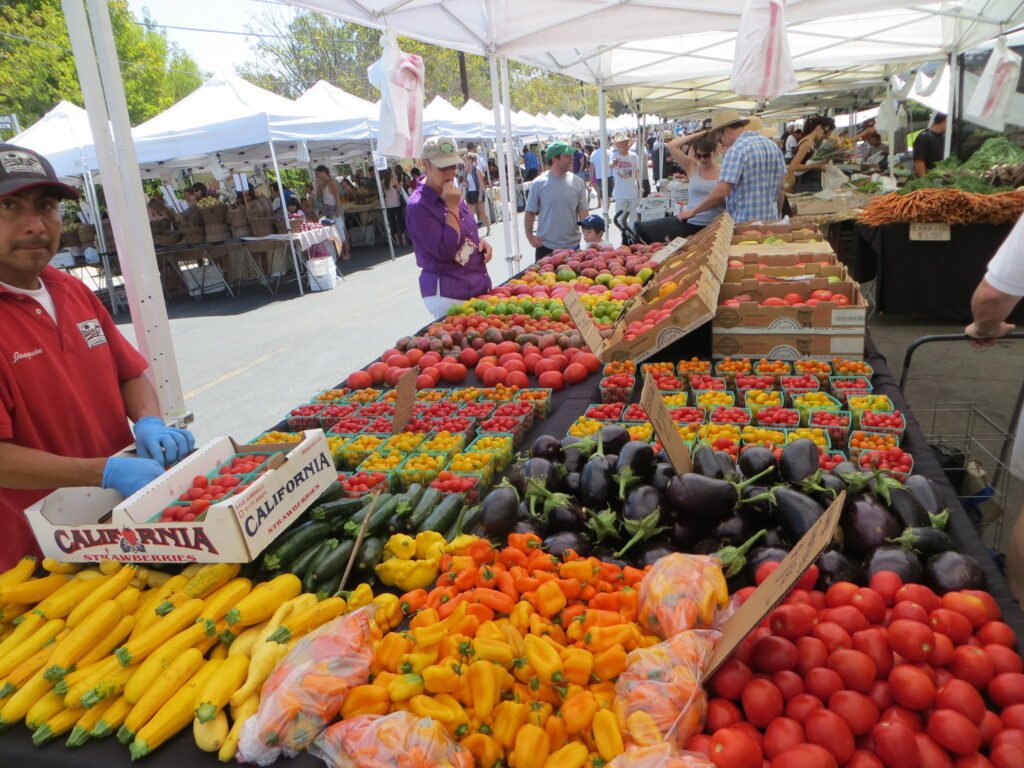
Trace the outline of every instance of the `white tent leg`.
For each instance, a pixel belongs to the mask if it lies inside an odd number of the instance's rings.
[[[100,217],[100,207],[98,195],[92,175],[83,161],[83,184],[87,200],[94,213],[95,230],[104,273],[104,278],[112,314],[116,314],[119,310],[121,302],[117,298],[110,264],[108,248]]]
[[[390,229],[390,224],[388,216],[380,174],[376,166],[375,160],[373,166],[373,171],[375,176],[379,199],[381,207],[390,254],[392,262],[396,260],[392,233]]]
[[[518,214],[517,189],[515,171],[515,153],[513,147],[514,138],[512,130],[508,68],[507,59],[502,56],[500,63],[503,113],[507,139],[510,150],[506,156],[506,170],[510,192],[510,223],[514,248],[514,265],[516,273],[521,270],[522,252],[518,222]]]
[[[606,110],[607,111],[605,90],[602,85],[598,83],[598,101],[600,144],[602,151],[602,161],[601,198],[602,211],[606,222],[606,231],[610,231],[609,211],[610,205],[609,197],[608,172],[610,165],[610,148],[608,142]]]
[[[511,210],[514,204],[510,192],[513,186],[509,182],[506,167],[506,149],[511,150],[511,146],[507,144],[503,127],[498,65],[497,59],[492,55],[489,60],[495,136],[496,163],[498,167],[499,175],[500,203],[502,207],[503,235],[505,247],[507,271],[510,277],[516,273],[513,248]]]
[[[289,237],[289,243],[295,274],[299,289],[300,297],[304,295],[301,272],[294,239],[290,238],[291,232],[290,221],[280,170],[276,156],[276,152],[271,140],[269,146],[281,203],[281,211]]]
[[[944,158],[948,158],[951,154],[952,142],[952,133],[956,118],[955,113],[957,101],[957,92],[959,84],[959,69],[958,52],[954,51],[950,53],[950,62],[949,71],[950,75],[949,88],[949,101],[947,113],[947,125],[944,135]]]
[[[83,95],[88,111],[116,244],[121,255],[121,268],[139,350],[149,363],[147,374],[156,390],[164,420],[184,424],[192,419],[185,406],[148,218],[123,87],[107,4],[98,0],[88,0],[88,17],[82,0],[61,0]]]

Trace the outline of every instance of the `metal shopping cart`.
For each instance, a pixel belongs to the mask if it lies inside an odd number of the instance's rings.
[[[977,402],[936,402],[933,407],[913,408],[914,414],[960,500],[986,545],[1000,552],[1004,546],[1003,534],[1013,526],[1006,526],[1004,511],[1015,514],[1017,505],[1010,506],[1008,491],[1010,484],[1009,461],[1024,398],[1024,387],[1022,387],[1007,425],[1000,424],[997,419],[979,409]],[[938,342],[967,342],[972,339],[964,334],[922,336],[909,344],[904,357],[899,386],[904,395],[914,353],[923,345]],[[1003,339],[1024,339],[1024,332],[1013,332]]]

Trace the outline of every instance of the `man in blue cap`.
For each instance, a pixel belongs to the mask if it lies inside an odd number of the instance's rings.
[[[589,198],[584,181],[571,172],[573,148],[564,142],[558,141],[548,146],[545,156],[550,168],[531,183],[524,218],[525,233],[529,242],[535,249],[535,258],[540,259],[558,249],[578,249],[580,240],[578,222],[587,216],[589,208]]]

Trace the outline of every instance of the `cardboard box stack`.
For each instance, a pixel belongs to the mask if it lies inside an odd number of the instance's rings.
[[[742,356],[793,359],[808,357],[827,359],[836,355],[863,357],[867,308],[858,284],[851,279],[845,267],[838,262],[832,248],[815,230],[795,225],[741,225],[736,226],[729,249],[727,266],[712,327],[712,349],[715,357]]]

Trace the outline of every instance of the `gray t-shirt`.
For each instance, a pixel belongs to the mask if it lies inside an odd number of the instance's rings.
[[[587,211],[589,200],[584,180],[570,172],[561,177],[553,176],[548,171],[536,178],[530,187],[525,211],[538,215],[536,234],[546,248],[574,248],[579,245],[581,234],[578,224],[580,211]]]

